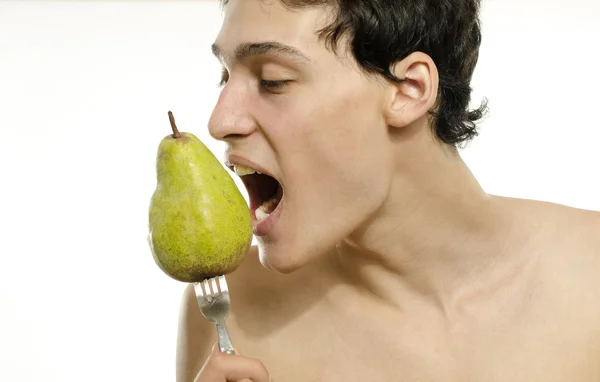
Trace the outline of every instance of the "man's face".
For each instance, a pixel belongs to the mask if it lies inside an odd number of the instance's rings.
[[[242,165],[259,170],[278,180],[280,187],[267,176],[255,174],[241,177],[248,189],[262,263],[281,272],[293,271],[327,251],[368,221],[386,199],[390,186],[393,163],[387,124],[384,118],[385,88],[382,83],[362,73],[345,48],[341,45],[336,56],[317,35],[317,30],[326,25],[331,11],[321,7],[287,10],[278,1],[266,2],[259,0],[231,0],[227,6],[223,25],[215,43],[215,51],[223,63],[225,84],[209,122],[210,135],[228,143],[229,162],[237,166]],[[275,199],[256,209],[274,194]]]

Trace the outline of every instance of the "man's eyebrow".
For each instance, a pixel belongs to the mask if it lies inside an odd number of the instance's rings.
[[[289,56],[294,59],[307,62],[311,60],[299,50],[291,46],[276,42],[269,41],[265,42],[243,43],[237,46],[233,55],[236,61],[241,61],[252,56],[268,54],[275,54]],[[223,60],[225,58],[219,46],[216,43],[212,45],[212,52],[219,60]]]

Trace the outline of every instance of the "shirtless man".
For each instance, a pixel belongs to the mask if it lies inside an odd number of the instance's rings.
[[[254,229],[260,246],[251,249],[242,267],[227,277],[233,302],[228,328],[240,355],[228,355],[212,350],[216,340],[215,329],[200,313],[191,287],[183,298],[177,355],[178,382],[275,381],[282,382],[404,382],[600,382],[600,213],[554,204],[489,195],[482,189],[455,149],[473,137],[483,108],[469,112],[470,80],[476,62],[480,38],[477,0],[338,1],[280,0],[230,0],[225,6],[225,19],[213,49],[223,65],[223,88],[208,125],[212,136],[228,143],[227,162],[239,170],[246,166],[267,175],[244,175],[253,211],[280,188],[282,200],[255,213]]]

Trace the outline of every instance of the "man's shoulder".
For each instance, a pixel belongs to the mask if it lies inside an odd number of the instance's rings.
[[[555,203],[541,202],[532,202],[529,218],[535,220],[540,232],[537,241],[541,262],[545,267],[549,283],[562,286],[566,292],[587,294],[591,297],[595,296],[600,297],[600,280],[597,276],[600,272],[600,212]]]
[[[520,221],[524,222],[523,226],[528,227],[534,235],[538,236],[555,247],[567,246],[573,249],[579,245],[582,249],[587,248],[600,250],[600,211],[579,208],[558,203],[536,200],[512,198],[502,198],[506,207],[516,212]]]
[[[600,338],[597,334],[600,327],[600,260],[600,212],[582,209],[560,204],[533,200],[512,200],[513,206],[519,217],[527,223],[519,226],[525,227],[525,234],[530,237],[524,248],[524,255],[531,255],[531,289],[527,292],[528,308],[537,317],[548,317],[558,326],[562,325],[565,331],[573,330],[579,334],[583,333],[600,346]]]
[[[536,200],[512,198],[500,198],[506,209],[512,211],[520,233],[525,237],[525,243],[524,249],[526,253],[534,254],[539,260],[541,274],[545,279],[564,286],[571,285],[575,287],[582,286],[587,283],[594,283],[598,285],[600,291],[600,278],[596,276],[600,269],[600,212],[566,205],[558,203]]]
[[[578,252],[584,255],[595,256],[600,262],[600,211],[597,211],[552,203],[545,203],[545,219],[549,222],[550,232],[553,238],[553,242],[560,248],[564,248],[572,252]]]

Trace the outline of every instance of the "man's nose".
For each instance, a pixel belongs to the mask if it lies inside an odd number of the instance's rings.
[[[237,89],[227,84],[221,93],[209,120],[208,126],[210,135],[217,140],[228,141],[248,136],[256,130],[256,123],[250,111],[248,96],[243,89]]]

